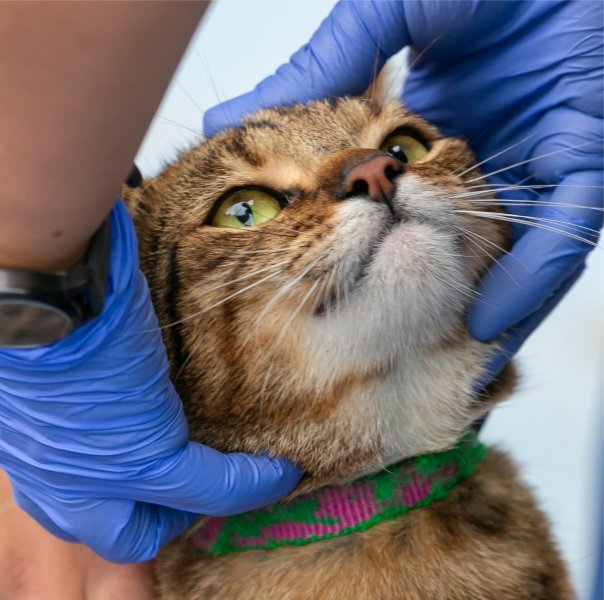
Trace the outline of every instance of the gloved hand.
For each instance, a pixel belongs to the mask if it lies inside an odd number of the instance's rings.
[[[503,218],[513,220],[514,244],[510,253],[500,258],[481,282],[479,299],[470,307],[468,318],[471,335],[482,341],[498,339],[504,349],[493,361],[483,386],[490,380],[570,288],[584,268],[586,256],[592,246],[577,238],[595,242],[602,223],[603,112],[602,43],[603,6],[601,2],[417,1],[386,1],[340,2],[309,41],[277,73],[261,82],[254,91],[207,111],[204,124],[208,136],[238,121],[244,114],[257,108],[334,96],[362,93],[387,58],[408,44],[411,48],[411,69],[402,99],[409,107],[437,125],[444,134],[461,136],[470,142],[489,181],[500,189],[499,199],[506,198]],[[477,239],[477,250],[492,254],[494,250]],[[479,186],[487,182],[477,176],[472,185]],[[476,211],[485,205],[476,200]]]
[[[166,355],[144,277],[138,268],[137,247],[132,223],[121,201],[112,211],[112,251],[109,287],[104,311],[101,316],[55,344],[36,349],[0,351],[0,464],[11,478],[16,502],[44,527],[64,540],[83,542],[103,557],[116,562],[137,562],[153,557],[161,546],[183,531],[196,518],[194,514],[227,515],[270,503],[289,492],[300,475],[287,461],[239,454],[224,455],[208,447],[188,441],[188,429],[180,400],[169,381]]]

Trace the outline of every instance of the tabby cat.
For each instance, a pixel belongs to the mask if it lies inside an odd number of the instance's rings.
[[[405,473],[404,478],[416,477],[422,460],[439,460],[451,448],[465,448],[472,424],[512,390],[514,376],[509,368],[477,398],[475,391],[493,347],[470,338],[463,318],[478,279],[508,244],[509,232],[504,223],[471,216],[467,192],[478,175],[473,155],[462,140],[442,137],[433,127],[392,100],[384,103],[349,98],[262,111],[185,153],[159,176],[124,194],[138,230],[141,257],[170,358],[173,379],[185,406],[193,438],[220,449],[285,456],[303,467],[305,475],[297,490],[279,507],[306,507],[325,490],[337,494],[370,488],[341,485],[351,481],[373,481],[372,474]],[[217,552],[202,543],[212,527],[224,528],[224,521],[202,518],[195,528],[163,551],[155,563],[163,600],[332,599],[511,599],[552,600],[572,598],[565,569],[552,542],[545,519],[505,455],[491,449],[464,475],[447,467],[422,482],[411,509],[394,506],[394,512],[344,535],[290,542],[264,536],[265,546],[241,546],[241,531],[228,552]],[[453,482],[452,488],[439,495],[438,476]]]

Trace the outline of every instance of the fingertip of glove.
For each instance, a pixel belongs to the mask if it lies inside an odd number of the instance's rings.
[[[471,336],[478,341],[484,343],[488,343],[497,337],[504,329],[498,318],[500,311],[497,307],[477,299],[470,306],[467,311],[466,320],[468,330]]]
[[[224,105],[220,104],[208,110],[204,113],[202,125],[205,137],[210,138],[227,126],[224,117],[220,115],[220,111]]]
[[[482,343],[487,343],[493,340],[501,333],[502,329],[496,326],[497,324],[490,313],[485,315],[483,311],[474,307],[470,307],[467,317],[468,330],[471,336],[476,340]]]
[[[261,506],[271,504],[278,501],[292,491],[298,484],[302,476],[303,472],[301,467],[283,458],[273,458],[266,457],[271,464],[271,468],[274,472],[265,476],[264,486],[258,490],[263,498]]]
[[[206,137],[210,138],[228,128],[238,126],[243,115],[255,109],[260,108],[255,101],[253,91],[219,104],[206,111],[203,117],[203,130]]]
[[[285,493],[289,492],[299,481],[303,474],[302,467],[284,458],[277,458],[267,457],[274,468],[278,486],[283,489]]]
[[[302,475],[302,469],[301,467],[282,457],[273,457],[266,455],[255,456],[247,454],[228,455],[232,457],[236,456],[241,460],[252,461],[255,474],[253,483],[260,492],[263,488],[271,495],[282,495],[290,491],[297,483]]]
[[[275,458],[264,455],[258,456],[242,453],[234,453],[225,456],[231,465],[228,476],[229,481],[225,486],[226,495],[223,493],[214,498],[213,505],[207,512],[215,516],[226,516],[259,508],[273,503],[288,494],[298,483],[302,474],[302,469],[298,466],[283,458]]]

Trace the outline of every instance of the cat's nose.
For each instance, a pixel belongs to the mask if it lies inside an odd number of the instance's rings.
[[[340,184],[338,192],[338,199],[345,199],[357,196],[368,196],[376,202],[390,203],[394,190],[393,180],[404,171],[404,164],[393,157],[381,152],[376,153],[365,157],[363,161],[344,165],[341,171]]]

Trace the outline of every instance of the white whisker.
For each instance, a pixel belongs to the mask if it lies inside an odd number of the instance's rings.
[[[492,155],[460,173],[456,173],[457,176],[461,178],[462,177],[469,172],[505,153],[534,137],[534,133],[527,136],[518,142],[515,143]]]
[[[200,131],[184,125],[178,122],[168,118],[164,116],[159,116],[159,119],[164,122],[181,128],[191,132],[201,139],[205,139],[203,135]]]
[[[506,221],[528,226],[531,226],[559,234],[582,242],[593,247],[597,247],[597,243],[582,237],[560,229],[529,220],[524,217],[520,218],[512,217],[499,213],[476,211],[471,211],[459,210],[455,212],[461,212],[481,218],[490,218],[496,220]]]
[[[468,189],[483,188],[496,188],[495,191],[516,190],[526,190],[554,188],[574,188],[581,189],[585,188],[590,189],[604,189],[604,186],[596,185],[570,184],[537,184],[529,185],[501,183],[486,183],[488,184],[483,184],[468,186]]]
[[[255,320],[254,324],[258,325],[263,318],[267,314],[277,301],[285,295],[326,255],[321,254],[310,262],[304,267],[289,281],[283,285],[265,306]]]
[[[483,246],[475,239],[471,238],[477,238],[493,246],[503,253],[507,254],[515,259],[526,269],[525,263],[518,258],[487,238],[481,235],[461,227],[462,232],[469,236],[467,239],[485,253],[494,263],[498,264],[516,286],[520,288],[520,285],[507,268]]]
[[[548,200],[539,200],[504,198],[493,198],[495,197],[481,198],[486,194],[494,192],[511,191],[519,189],[527,189],[534,192],[538,196],[540,195],[529,186],[520,188],[516,186],[508,186],[508,187],[495,190],[486,189],[481,191],[471,191],[447,196],[447,199],[453,200],[458,199],[468,199],[469,202],[476,203],[490,203],[496,205],[514,204],[517,205],[554,206],[566,208],[578,208],[597,211],[595,212],[604,212],[604,208],[600,207],[570,203],[565,203]],[[552,186],[556,188],[561,186]]]
[[[275,338],[274,343],[278,343],[282,339],[290,325],[299,313],[306,303],[309,298],[316,288],[320,281],[318,278],[310,287],[305,294],[295,309],[283,325],[279,335]]]
[[[330,273],[329,277],[328,277],[323,300],[323,306],[325,307],[325,311],[326,317],[328,321],[330,320],[331,302],[331,291],[333,288],[333,283],[337,275],[338,266],[339,262],[335,262],[333,266]]]
[[[531,162],[544,158],[573,150],[596,143],[596,140],[593,140],[569,147],[547,153],[521,161],[516,163],[491,172],[476,178],[468,180],[466,183],[470,183],[481,180],[494,175]]]
[[[581,225],[558,219],[549,218],[540,216],[524,215],[509,213],[505,213],[495,213],[498,214],[504,214],[505,216],[514,217],[531,220],[532,221],[541,222],[541,221],[573,230],[582,230],[585,234],[595,238],[599,237],[599,229]]]
[[[265,277],[231,294],[219,301],[193,314],[173,322],[159,327],[160,330],[166,329],[173,326],[178,325],[196,318],[234,298],[255,287],[265,282],[282,273],[282,269]]]
[[[179,87],[183,93],[198,110],[199,110],[200,116],[200,118],[203,113],[203,110],[200,105],[193,96],[189,94],[182,84],[178,82]]]
[[[292,261],[288,258],[287,260],[281,261],[253,271],[237,278],[224,282],[218,285],[207,288],[201,288],[201,291],[206,294],[231,285],[238,282],[251,278],[261,273],[271,270],[276,269]]]
[[[565,208],[587,209],[594,210],[597,212],[604,212],[603,208],[567,203],[562,203],[545,200],[523,200],[505,199],[487,198],[485,199],[471,199],[467,201],[473,204],[485,204],[495,206],[504,206],[508,205],[513,206],[549,206]]]

